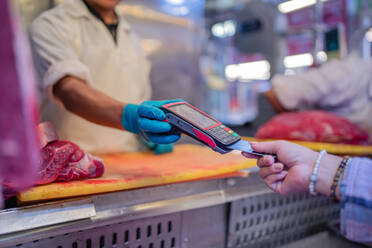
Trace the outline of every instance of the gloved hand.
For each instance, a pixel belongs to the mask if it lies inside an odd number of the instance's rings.
[[[155,155],[158,155],[172,152],[174,147],[174,144],[156,144],[148,141],[143,138],[141,138],[141,140],[148,148],[148,149],[152,150]]]
[[[125,129],[133,133],[138,134],[148,141],[158,144],[170,144],[176,142],[180,137],[180,133],[168,133],[172,128],[171,124],[165,122],[165,114],[159,107],[165,104],[182,101],[184,100],[176,99],[175,100],[157,101],[146,101],[139,105],[131,104],[126,105],[123,111],[122,120],[122,124]]]

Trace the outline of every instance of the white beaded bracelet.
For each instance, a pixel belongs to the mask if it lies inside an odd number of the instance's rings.
[[[313,168],[312,175],[311,174],[310,179],[309,190],[310,194],[314,196],[317,195],[317,192],[315,192],[315,186],[318,178],[317,173],[318,175],[318,169],[320,165],[321,160],[323,156],[323,155],[327,153],[325,150],[321,150],[319,154],[315,164]]]

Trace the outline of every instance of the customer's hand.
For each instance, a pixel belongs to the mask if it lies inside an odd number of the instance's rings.
[[[169,133],[172,128],[171,124],[165,122],[165,114],[159,107],[165,104],[169,103],[183,101],[178,99],[177,100],[157,101],[146,101],[139,105],[131,104],[126,105],[123,111],[122,120],[122,124],[125,130],[138,134],[144,138],[148,141],[158,144],[170,144],[176,142],[180,137],[180,133]]]
[[[251,143],[253,149],[258,152],[276,154],[278,161],[275,161],[272,156],[266,155],[258,160],[257,164],[260,168],[259,174],[264,180],[268,187],[277,193],[284,194],[295,192],[307,191],[310,180],[309,179],[312,172],[312,168],[317,158],[318,153],[302,146],[292,143],[284,141],[271,141],[269,142]],[[252,155],[242,152],[243,155],[249,158],[253,158]]]

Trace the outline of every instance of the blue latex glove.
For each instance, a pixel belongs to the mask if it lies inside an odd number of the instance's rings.
[[[122,120],[122,124],[125,129],[130,132],[138,134],[148,141],[158,144],[170,144],[176,142],[180,137],[180,133],[168,133],[172,128],[171,124],[165,122],[165,114],[159,107],[165,104],[184,100],[177,99],[176,100],[158,101],[146,101],[139,105],[131,104],[126,105],[123,111]]]
[[[151,150],[152,150],[155,155],[158,155],[172,152],[174,147],[174,144],[156,144],[148,141],[142,138],[141,141]]]

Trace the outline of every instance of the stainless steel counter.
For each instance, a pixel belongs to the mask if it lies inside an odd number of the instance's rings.
[[[331,204],[327,199],[300,194],[282,197],[270,192],[256,173],[252,172],[248,178],[231,178],[175,184],[97,195],[0,211],[0,247],[54,247],[58,248],[71,247],[111,247],[158,248],[189,247],[195,248],[242,247],[254,247],[261,247],[262,243],[274,245],[284,244],[296,240],[308,234],[311,226],[317,226],[337,217],[338,207]],[[290,233],[283,233],[284,228],[291,229]]]

